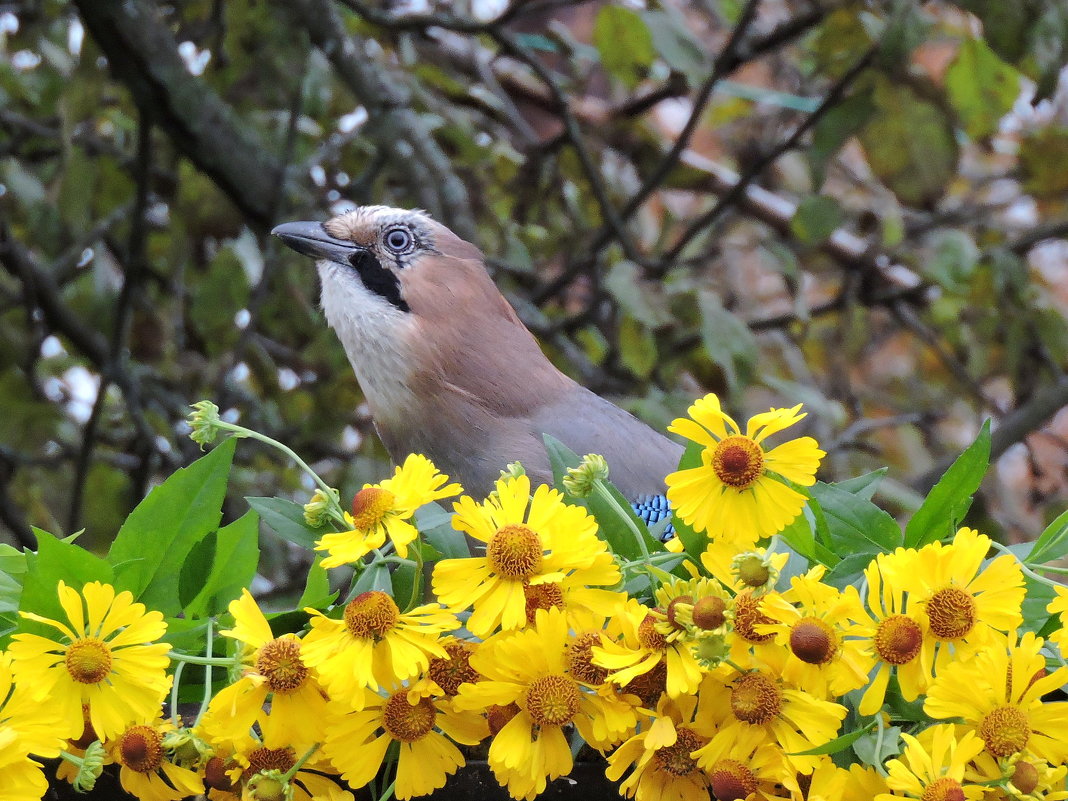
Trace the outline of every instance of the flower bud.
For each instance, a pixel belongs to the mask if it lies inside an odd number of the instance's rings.
[[[93,741],[86,749],[84,754],[81,758],[81,763],[72,784],[75,790],[79,792],[88,792],[92,790],[104,767],[106,753],[103,744],[99,741]]]
[[[194,410],[187,418],[192,430],[190,437],[193,441],[200,445],[203,451],[205,445],[210,444],[216,439],[219,431],[218,425],[221,421],[219,414],[219,407],[211,401],[203,400],[191,405]]]
[[[310,527],[317,528],[322,526],[327,522],[329,510],[339,504],[340,495],[338,489],[330,488],[331,498],[321,489],[317,489],[310,500],[304,506],[304,520]]]
[[[567,473],[563,478],[563,484],[566,491],[572,496],[582,498],[587,497],[593,490],[594,482],[607,480],[609,475],[609,468],[607,462],[603,456],[596,454],[586,454],[578,467],[568,469]]]

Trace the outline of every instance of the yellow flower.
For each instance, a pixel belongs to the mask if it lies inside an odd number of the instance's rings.
[[[710,782],[707,774],[699,765],[694,753],[708,744],[717,731],[702,697],[700,705],[694,695],[684,695],[674,699],[662,696],[648,725],[617,748],[608,758],[607,778],[618,782],[630,768],[630,774],[619,785],[620,795],[640,801],[659,801],[664,798],[679,801],[707,801],[710,796]],[[712,797],[745,798],[744,794]]]
[[[796,793],[798,789],[796,769],[786,759],[780,747],[758,727],[743,728],[739,725],[727,725],[720,728],[707,743],[693,752],[692,756],[708,775],[713,797],[720,799],[752,799],[756,801],[767,801],[782,798],[783,787]]]
[[[20,612],[23,617],[56,628],[61,636],[55,640],[27,632],[15,635],[9,650],[16,682],[23,684],[39,700],[47,699],[62,715],[61,734],[78,737],[84,729],[83,704],[88,704],[91,724],[102,740],[117,735],[131,722],[155,718],[172,681],[167,674],[169,644],[154,642],[164,635],[167,627],[159,611],[147,611],[127,590],[116,594],[112,586],[98,582],[87,583],[80,594],[60,580],[58,587],[59,599],[69,623],[48,619],[30,612]]]
[[[778,645],[789,649],[789,655],[782,671],[783,678],[794,686],[803,687],[818,698],[841,695],[865,685],[874,659],[865,655],[863,643],[849,636],[855,633],[855,621],[864,618],[863,608],[856,588],[848,585],[843,592],[822,582],[824,566],[817,566],[805,574],[792,578],[790,591],[784,595],[772,594],[761,600],[760,611],[774,622],[755,625],[757,633],[773,635]]]
[[[918,602],[923,610],[928,628],[936,641],[935,648],[924,652],[927,662],[923,665],[925,673],[930,674],[932,655],[936,672],[956,655],[965,654],[985,643],[993,632],[1014,632],[1022,622],[1021,607],[1026,593],[1018,560],[1009,553],[998,557],[984,568],[982,563],[991,546],[991,539],[970,528],[960,528],[951,544],[935,542],[919,550],[897,551],[893,562],[884,565],[884,576],[909,592],[910,602]]]
[[[488,754],[488,762],[499,782],[506,786],[513,798],[532,799],[546,789],[547,781],[568,774],[572,767],[572,753],[562,728],[572,723],[587,740],[595,739],[592,720],[603,713],[602,699],[585,689],[571,673],[567,652],[569,639],[565,616],[558,609],[538,610],[534,626],[518,632],[502,632],[485,641],[470,658],[470,663],[484,678],[476,683],[463,683],[454,701],[455,708],[463,710],[487,710],[494,735]]]
[[[759,727],[766,738],[779,744],[797,771],[808,775],[822,762],[819,756],[796,754],[821,746],[838,736],[839,728],[847,713],[846,708],[840,704],[816,698],[808,692],[788,686],[779,674],[787,657],[785,649],[778,649],[778,664],[759,670],[739,674],[731,668],[724,667],[711,674],[701,686],[702,702],[706,701],[722,725],[740,726],[742,730]]]
[[[415,796],[427,795],[445,785],[447,777],[465,764],[464,758],[451,740],[468,745],[478,744],[488,733],[484,718],[476,713],[453,713],[431,698],[432,683],[423,681],[411,686],[393,686],[386,698],[366,690],[366,698],[358,711],[336,704],[339,715],[331,726],[323,747],[324,754],[341,773],[344,780],[354,789],[362,788],[377,776],[390,744],[396,743],[399,751],[396,769],[395,796],[402,801]]]
[[[607,596],[577,592],[577,588],[614,586],[620,581],[619,569],[603,541],[597,537],[597,522],[584,508],[565,504],[561,493],[542,484],[530,498],[530,480],[526,475],[502,477],[496,484],[496,491],[481,505],[465,495],[454,507],[453,527],[486,544],[486,556],[443,560],[434,567],[433,588],[440,602],[457,609],[475,608],[466,625],[474,635],[485,638],[496,629],[513,630],[527,625],[528,594],[541,585],[556,584],[562,593],[568,589],[568,611],[585,609],[594,614],[603,609]],[[538,607],[565,605],[540,603]]]
[[[701,562],[706,571],[734,593],[747,591],[755,598],[774,590],[780,574],[789,559],[789,552],[769,552],[764,548],[756,548],[744,543],[716,539],[710,541],[701,556]]]
[[[141,801],[176,801],[205,792],[201,777],[192,771],[174,764],[165,751],[163,743],[164,734],[174,728],[168,721],[156,720],[151,723],[129,725],[118,736],[108,741],[107,747],[112,760],[120,766],[119,777],[122,788]]]
[[[301,653],[304,664],[317,670],[331,697],[358,708],[364,697],[363,688],[368,687],[373,690],[412,678],[427,669],[431,657],[446,657],[447,653],[438,641],[442,634],[458,628],[459,622],[454,614],[435,603],[423,605],[402,614],[391,596],[381,591],[367,591],[356,596],[345,606],[342,620],[334,620],[313,609],[304,610],[312,615],[310,632],[304,637]]]
[[[268,623],[247,588],[240,598],[230,603],[229,610],[235,620],[234,628],[219,633],[237,640],[243,650],[244,674],[234,683],[215,694],[200,725],[214,737],[235,739],[248,730],[258,720],[265,719],[264,704],[270,699],[272,715],[277,724],[288,729],[295,748],[306,748],[321,740],[327,716],[326,700],[314,670],[307,666],[302,657],[302,642],[295,634],[286,634],[275,639]]]
[[[1060,650],[1062,655],[1068,654],[1068,615],[1064,614],[1068,612],[1068,587],[1060,585],[1055,588],[1056,597],[1047,605],[1046,611],[1052,614],[1060,614],[1061,626],[1049,636],[1049,641],[1054,643]]]
[[[976,733],[988,752],[999,758],[1008,758],[1026,749],[1053,764],[1064,762],[1068,756],[1068,702],[1043,702],[1042,696],[1068,683],[1068,667],[1061,667],[1046,676],[1046,661],[1040,650],[1044,641],[1028,631],[1017,644],[1015,632],[1006,637],[995,635],[986,645],[967,660],[950,662],[935,678],[928,690],[924,711],[933,718],[959,718]]]
[[[31,755],[46,758],[57,757],[66,744],[57,731],[59,721],[53,706],[36,702],[25,689],[13,685],[10,656],[0,650],[0,774],[3,785],[0,795],[6,801],[38,801],[48,789],[48,782],[44,776],[41,764],[32,759]]]
[[[608,670],[610,681],[624,688],[636,679],[655,670],[662,665],[666,668],[666,692],[672,698],[695,692],[701,680],[703,672],[687,642],[676,639],[672,641],[658,630],[665,617],[664,613],[645,607],[634,599],[629,599],[618,611],[614,618],[622,633],[618,641],[606,640],[601,647],[593,647],[593,663]]]
[[[1009,759],[997,759],[985,750],[974,758],[965,777],[992,789],[994,784],[1000,784],[992,794],[985,797],[983,801],[1063,801],[1068,798],[1066,779],[1068,775],[1068,765],[1060,764],[1054,766],[1026,751]]]
[[[373,550],[384,545],[388,536],[394,545],[399,556],[406,557],[409,544],[417,538],[419,532],[410,521],[418,508],[433,501],[459,494],[463,490],[458,483],[446,484],[449,476],[441,474],[429,459],[419,454],[410,454],[402,466],[396,468],[394,476],[376,484],[365,485],[353,498],[352,513],[344,512],[347,523],[353,528],[349,531],[327,534],[318,541],[316,550],[329,552],[329,556],[322,560],[322,566],[328,568],[356,562]]]
[[[935,799],[980,799],[984,797],[984,787],[964,780],[965,767],[983,748],[983,743],[970,732],[957,739],[952,725],[938,725],[925,730],[918,738],[905,733],[901,735],[906,745],[900,758],[892,759],[887,762],[888,777],[887,782],[888,787],[909,797],[931,801]],[[900,796],[890,793],[879,793],[873,801],[892,801]]]
[[[907,701],[912,702],[926,689],[930,678],[924,667],[930,665],[933,657],[934,641],[926,624],[927,620],[915,602],[907,605],[906,595],[898,582],[892,578],[899,573],[892,568],[894,562],[907,557],[907,552],[900,550],[895,554],[879,554],[864,571],[868,587],[867,604],[871,617],[855,629],[854,633],[866,640],[865,653],[877,660],[878,668],[857,709],[863,715],[872,715],[882,708],[891,673],[896,673],[903,698]]]
[[[799,515],[806,501],[805,496],[782,481],[787,480],[803,486],[812,486],[820,462],[825,454],[811,437],[803,437],[786,442],[766,452],[762,443],[766,438],[799,422],[806,414],[799,414],[800,404],[790,409],[773,409],[749,419],[743,435],[738,424],[721,410],[719,400],[714,393],[692,404],[688,411],[690,418],[677,418],[668,429],[703,446],[700,466],[678,471],[667,476],[667,496],[675,514],[698,531],[708,531],[712,539],[723,538],[751,543],[781,530]]]

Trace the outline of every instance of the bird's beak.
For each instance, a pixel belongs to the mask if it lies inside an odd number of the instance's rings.
[[[325,231],[321,223],[304,221],[281,224],[272,229],[271,234],[279,237],[286,245],[299,253],[317,259],[323,259],[343,264],[349,263],[349,258],[356,252],[365,250],[351,242],[334,238]]]

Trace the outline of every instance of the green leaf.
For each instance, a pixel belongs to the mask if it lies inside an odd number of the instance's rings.
[[[902,545],[902,534],[898,525],[890,515],[869,501],[833,485],[817,482],[810,492],[818,502],[826,520],[834,551],[838,554],[848,554],[873,548],[875,552],[890,552]]]
[[[638,377],[645,377],[649,375],[658,360],[658,350],[651,330],[635,318],[628,314],[624,314],[620,326],[619,336],[620,358],[624,366]]]
[[[946,72],[945,82],[949,100],[960,117],[965,130],[972,139],[985,139],[996,132],[1000,120],[1012,107],[1020,93],[1020,73],[1000,59],[982,38],[964,40],[955,59]]]
[[[113,583],[112,567],[104,560],[73,543],[65,542],[44,531],[33,527],[38,543],[37,552],[26,552],[26,571],[19,605],[19,609],[62,621],[68,621],[58,598],[58,581],[62,581],[79,592],[85,584],[94,581]]]
[[[108,560],[113,566],[124,565],[115,572],[117,587],[129,590],[148,607],[170,615],[180,613],[179,586],[180,567],[196,543],[218,528],[236,441],[229,438],[206,455],[185,468],[180,469],[151,491],[131,513],[118,533],[108,555]]]
[[[889,470],[884,467],[859,476],[834,483],[833,486],[862,498],[869,500],[873,498],[878,486]]]
[[[834,198],[823,195],[813,195],[805,198],[799,205],[790,223],[791,232],[804,244],[813,245],[823,242],[841,225],[843,218],[841,207]]]
[[[309,526],[305,523],[303,506],[287,499],[268,497],[246,497],[245,499],[253,510],[257,512],[261,519],[283,539],[287,541],[308,549],[313,549],[318,539],[333,530],[327,527],[317,529]]]
[[[635,86],[652,63],[656,55],[652,34],[638,12],[618,6],[606,5],[598,12],[594,22],[593,43],[600,54],[602,63],[607,71],[631,87]]]
[[[201,573],[194,578],[197,589],[194,599],[184,604],[186,616],[201,617],[220,614],[225,611],[229,603],[240,595],[243,588],[247,588],[255,575],[259,557],[259,517],[251,510],[238,519],[201,541],[213,543],[212,554],[207,574]],[[187,578],[183,570],[183,579]]]
[[[701,315],[700,330],[702,343],[708,357],[722,369],[728,385],[733,391],[747,383],[757,360],[759,351],[754,335],[739,317],[724,308],[718,296],[714,292],[702,291],[698,293],[698,305]]]
[[[639,12],[651,32],[656,53],[666,62],[671,69],[687,76],[695,85],[703,78],[708,67],[709,58],[688,26],[686,18],[669,6],[665,6],[663,10],[651,10]]]
[[[317,555],[310,566],[302,595],[296,605],[297,610],[307,607],[319,609],[324,609],[335,601],[339,593],[337,591],[331,592],[328,571],[320,565],[325,555]]]
[[[837,555],[815,539],[814,533],[807,517],[802,513],[791,523],[784,528],[778,535],[790,548],[813,564],[819,563],[832,568],[841,561]]]
[[[1036,540],[1030,552],[1023,561],[1029,564],[1044,564],[1061,558],[1068,554],[1068,509],[1051,523]]]
[[[380,559],[376,559],[363,570],[352,586],[349,596],[348,601],[364,592],[373,591],[381,591],[393,596],[393,585],[388,563]],[[399,603],[405,603],[408,599],[400,598]]]
[[[619,304],[620,308],[644,326],[653,329],[671,324],[673,319],[667,305],[662,283],[642,279],[640,268],[633,261],[621,260],[613,265],[607,272],[603,281],[604,286]]]
[[[464,534],[452,527],[452,513],[445,510],[438,503],[429,503],[415,512],[415,524],[428,544],[434,548],[442,558],[466,558],[471,555],[468,543]]]
[[[953,535],[972,503],[972,497],[981,483],[989,464],[991,441],[989,420],[983,426],[977,438],[954,462],[929,493],[923,503],[906,525],[904,543],[907,548],[917,548]]]
[[[875,728],[877,721],[873,720],[869,724],[862,728],[840,736],[818,747],[809,750],[798,752],[793,752],[788,755],[830,755],[843,751],[851,746],[856,741]]]
[[[889,77],[878,76],[873,96],[876,112],[860,132],[859,137],[873,172],[904,204],[921,207],[929,206],[943,195],[947,184],[956,174],[958,149],[952,125],[943,108],[923,97],[907,84],[893,81]]]
[[[901,728],[894,726],[885,728],[882,732],[868,732],[854,742],[853,747],[854,752],[864,764],[883,766],[886,760],[900,753],[900,740]]]

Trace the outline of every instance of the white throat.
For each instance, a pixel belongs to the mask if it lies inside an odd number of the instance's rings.
[[[364,286],[356,276],[342,275],[345,268],[328,261],[317,262],[322,285],[321,304],[328,322],[337,334],[375,417],[390,416],[390,409],[407,408],[411,398],[410,380],[413,372],[410,354],[406,341],[414,322],[409,313],[402,311]]]

